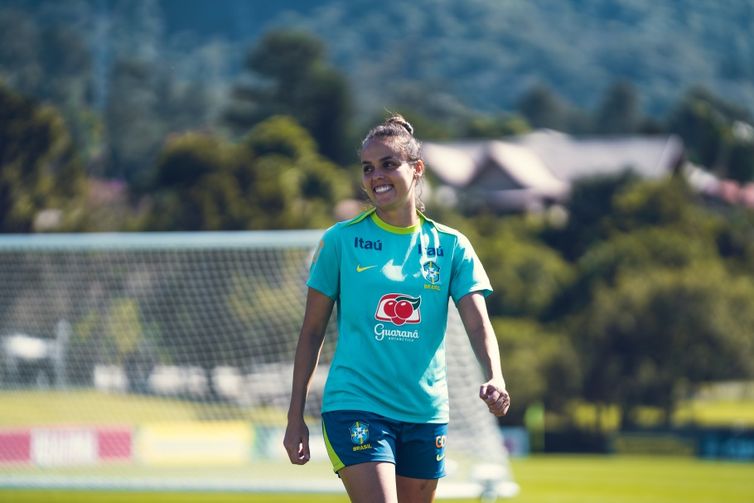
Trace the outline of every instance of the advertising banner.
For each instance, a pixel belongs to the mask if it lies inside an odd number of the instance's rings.
[[[184,465],[241,464],[247,463],[251,456],[253,440],[253,428],[246,422],[166,422],[164,423],[149,423],[141,426],[135,442],[135,448],[141,463],[149,465]]]

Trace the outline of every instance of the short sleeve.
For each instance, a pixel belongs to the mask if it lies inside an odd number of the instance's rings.
[[[337,231],[336,227],[332,227],[325,232],[313,257],[307,286],[315,289],[336,301],[339,294],[340,266],[340,256],[339,241],[337,238]]]
[[[485,297],[492,293],[492,288],[488,277],[484,269],[471,244],[465,236],[459,234],[457,243],[453,258],[453,270],[450,288],[450,294],[456,304],[463,296],[473,292],[481,292]]]

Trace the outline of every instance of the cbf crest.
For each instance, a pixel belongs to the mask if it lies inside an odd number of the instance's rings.
[[[427,282],[434,285],[440,283],[440,268],[435,261],[430,260],[424,263],[421,268],[423,276]]]
[[[369,424],[361,421],[355,421],[349,428],[351,440],[353,444],[358,446],[363,445],[369,440]]]

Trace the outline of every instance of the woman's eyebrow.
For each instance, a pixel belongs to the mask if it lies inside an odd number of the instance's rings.
[[[379,159],[380,162],[388,160],[394,159],[394,156],[389,156],[386,156]],[[363,165],[366,164],[370,164],[370,161],[366,160],[361,161],[362,166]]]

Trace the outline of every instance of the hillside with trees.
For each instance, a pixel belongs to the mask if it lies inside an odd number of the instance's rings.
[[[333,63],[350,78],[362,105],[368,108],[418,86],[425,94],[443,96],[455,105],[484,113],[509,109],[535,84],[545,85],[579,108],[592,108],[608,86],[621,79],[634,83],[643,99],[643,108],[651,115],[666,113],[681,91],[697,85],[714,89],[738,103],[754,103],[754,53],[750,33],[754,18],[754,6],[746,0],[732,0],[722,3],[685,0],[658,3],[647,0],[616,2],[603,0],[521,1],[469,0],[461,3],[448,0],[389,1],[377,3],[360,0],[284,0],[268,4],[238,0],[225,0],[220,10],[210,1],[185,2],[177,0],[100,1],[82,0],[61,4],[47,0],[5,0],[4,8],[31,14],[41,27],[63,24],[85,36],[85,46],[107,37],[108,44],[98,49],[111,52],[112,61],[119,56],[160,59],[176,73],[192,73],[175,57],[216,48],[212,58],[226,79],[235,75],[241,68],[246,49],[272,27],[303,28],[324,41]],[[9,57],[27,60],[42,39]],[[23,24],[8,27],[8,37],[33,29]],[[206,71],[192,74],[197,81],[209,77]],[[105,30],[98,27],[104,20],[109,24]]]

